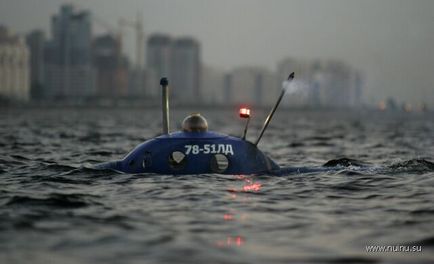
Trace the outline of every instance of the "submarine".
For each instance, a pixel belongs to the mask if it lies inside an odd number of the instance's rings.
[[[283,88],[275,104],[268,115],[263,125],[258,138],[253,142],[246,140],[246,136],[250,119],[250,108],[241,108],[239,114],[246,122],[242,137],[236,137],[208,130],[208,124],[205,118],[197,113],[187,116],[182,123],[182,131],[169,132],[169,83],[167,78],[161,78],[160,83],[162,91],[162,107],[163,127],[161,135],[146,141],[137,146],[122,159],[98,164],[93,168],[100,169],[107,169],[125,173],[147,173],[177,175],[190,174],[210,174],[214,173],[221,174],[243,175],[260,174],[277,174],[282,170],[275,162],[258,148],[258,144],[267,128],[285,93],[287,87]],[[295,78],[292,72],[287,79],[287,84]]]

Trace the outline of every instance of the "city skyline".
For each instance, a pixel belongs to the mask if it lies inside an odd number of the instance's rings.
[[[349,1],[307,2],[293,1],[289,2],[274,1],[269,4],[258,1],[239,1],[232,3],[225,1],[201,3],[194,1],[180,3],[130,0],[125,5],[112,1],[105,1],[103,6],[100,1],[73,1],[82,7],[90,8],[92,13],[108,19],[114,26],[120,17],[133,17],[138,10],[143,11],[145,33],[165,32],[175,37],[186,35],[193,35],[202,43],[203,49],[202,55],[204,64],[226,70],[245,65],[264,66],[272,70],[276,69],[278,61],[287,57],[294,57],[302,60],[325,59],[342,59],[362,71],[367,78],[366,100],[372,103],[393,96],[398,102],[407,101],[414,104],[425,102],[430,106],[434,100],[434,86],[429,74],[434,65],[434,58],[428,48],[434,42],[431,25],[432,17],[426,15],[432,3],[425,1],[418,1],[410,3],[395,1]],[[44,15],[56,10],[65,1],[43,0],[36,5],[19,0],[9,3],[2,1],[2,10],[11,10],[3,13],[1,23],[16,29],[20,33],[27,33],[30,29],[43,28],[46,32],[48,20]],[[134,40],[131,31],[125,39],[127,54],[134,53]],[[305,13],[309,13],[310,22],[302,19],[297,23],[291,23]],[[10,15],[19,11],[27,16],[24,21]],[[201,17],[206,17],[206,23],[197,23]],[[175,11],[186,16],[184,18],[174,15]],[[341,7],[332,12],[330,11],[337,6]],[[326,23],[318,25],[319,19]],[[269,41],[275,39],[279,41]]]
[[[144,100],[151,102],[158,96],[156,84],[161,76],[167,76],[172,82],[172,96],[175,104],[207,104],[222,105],[247,104],[261,106],[271,106],[282,87],[281,81],[286,79],[288,72],[296,71],[298,86],[303,88],[299,96],[290,96],[284,105],[295,107],[322,107],[343,108],[363,106],[363,79],[359,71],[343,61],[335,60],[320,60],[308,61],[286,58],[280,62],[277,71],[271,71],[265,67],[246,66],[234,68],[230,71],[221,71],[203,65],[201,58],[201,42],[190,36],[175,38],[163,33],[156,33],[144,38],[141,15],[136,17],[136,21],[123,20],[122,24],[128,24],[136,32],[136,57],[134,63],[129,63],[122,51],[122,33],[114,31],[95,35],[92,29],[94,23],[101,22],[100,18],[94,17],[89,9],[81,9],[68,4],[61,5],[57,13],[51,16],[51,37],[46,39],[45,34],[39,30],[32,31],[26,35],[27,46],[25,50],[30,56],[30,64],[22,64],[24,72],[30,72],[30,91],[27,87],[29,83],[17,80],[16,85],[7,85],[14,77],[15,68],[10,62],[22,60],[13,53],[7,53],[18,45],[10,46],[7,41],[0,42],[5,53],[1,57],[0,78],[5,85],[0,86],[0,94],[12,99],[10,91],[32,100],[50,104],[59,100],[71,103],[114,104],[119,101]],[[24,39],[11,33],[16,40]],[[3,37],[7,38],[7,27]]]

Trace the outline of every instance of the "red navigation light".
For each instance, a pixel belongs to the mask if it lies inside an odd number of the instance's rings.
[[[250,109],[248,108],[242,107],[244,108],[240,108],[239,114],[241,118],[249,118],[250,116]]]

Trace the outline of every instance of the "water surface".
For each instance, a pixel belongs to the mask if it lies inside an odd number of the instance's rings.
[[[390,113],[363,112],[341,113],[330,111],[319,112],[279,110],[259,146],[279,164],[285,167],[304,167],[316,169],[311,172],[292,172],[279,177],[267,175],[187,175],[183,176],[138,174],[132,175],[90,169],[92,164],[121,158],[136,145],[160,133],[160,111],[145,109],[0,109],[0,263],[298,263],[429,263],[434,260],[434,163],[434,118],[432,113],[399,115]],[[230,110],[202,109],[202,114],[206,116],[211,130],[236,135],[242,134],[243,124]],[[422,252],[367,253],[366,245],[421,245]],[[266,112],[256,112],[247,138],[254,141]],[[186,108],[172,113],[172,130],[191,111]],[[351,158],[353,162],[335,161],[341,158]],[[321,167],[328,162],[331,167]]]

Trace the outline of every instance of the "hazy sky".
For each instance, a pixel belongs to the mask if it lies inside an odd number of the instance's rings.
[[[0,24],[5,24],[21,34],[35,28],[49,29],[49,16],[57,12],[61,3],[76,3],[80,6],[91,9],[93,13],[115,26],[120,17],[134,19],[138,10],[143,11],[145,33],[164,32],[175,36],[192,35],[202,42],[202,56],[205,64],[228,70],[236,66],[249,65],[265,66],[274,70],[278,61],[288,56],[304,59],[319,59],[336,58],[341,59],[361,70],[367,77],[367,89],[366,96],[368,100],[379,99],[392,95],[400,101],[405,100],[415,103],[423,101],[434,107],[434,1],[430,0],[77,0],[73,1],[53,0],[0,0]],[[125,32],[125,45],[129,54],[134,54],[134,36],[131,30]]]

